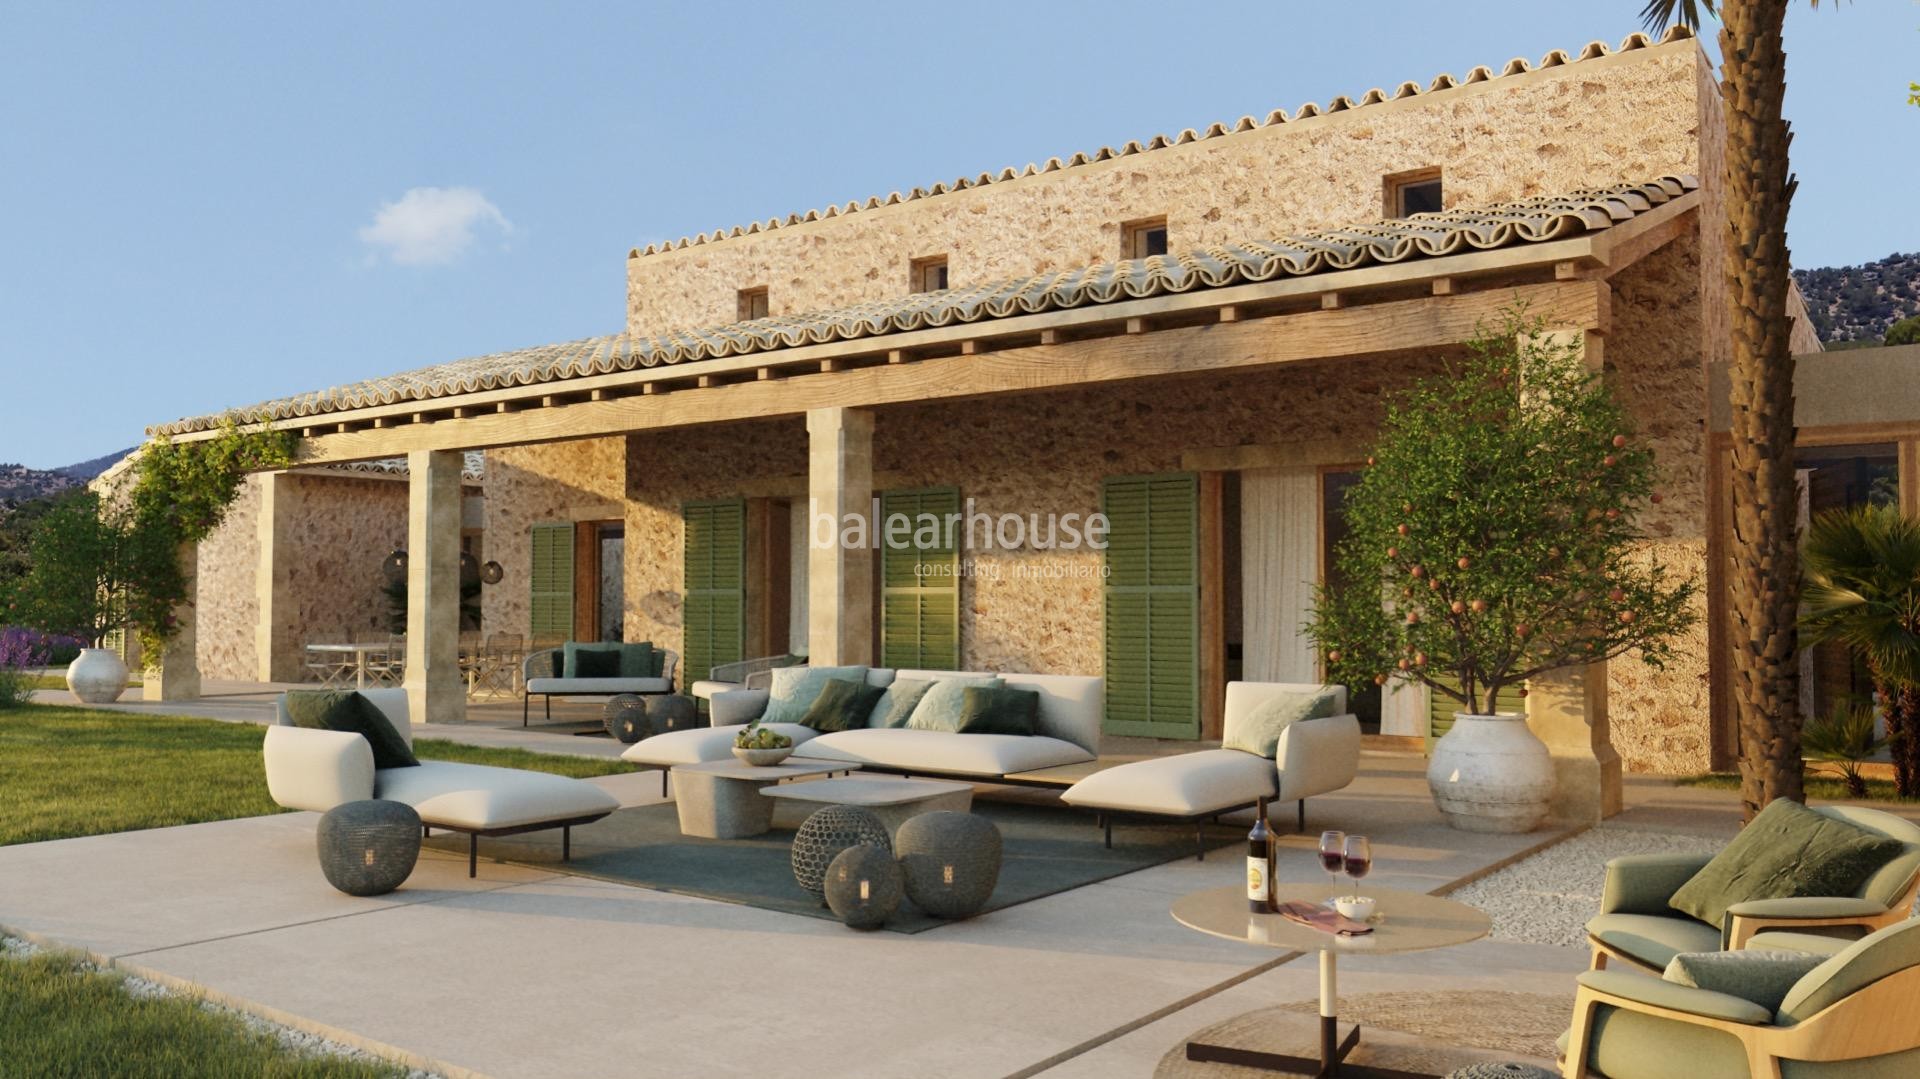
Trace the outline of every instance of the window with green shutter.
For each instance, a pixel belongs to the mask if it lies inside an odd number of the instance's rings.
[[[960,664],[958,532],[947,528],[948,515],[961,513],[958,488],[947,487],[885,492],[881,496],[881,667],[955,671]],[[897,519],[905,519],[901,537],[890,536],[886,526]],[[939,523],[937,528],[923,527],[922,515],[930,515]]]
[[[688,502],[683,508],[684,536],[684,685],[706,678],[712,666],[742,661],[745,630],[745,506],[742,500]]]
[[[1465,708],[1461,703],[1441,692],[1429,689],[1429,721],[1426,741],[1428,748],[1452,728],[1455,714]],[[1495,710],[1499,713],[1514,713],[1523,715],[1527,712],[1525,698],[1521,695],[1524,686],[1515,684],[1503,687],[1498,697]],[[1450,685],[1458,685],[1457,679],[1440,679]]]
[[[573,635],[574,614],[574,524],[564,523],[535,524],[531,530],[532,561],[530,574],[531,606],[529,633],[531,637],[567,639]]]
[[[1106,730],[1116,735],[1192,739],[1199,737],[1199,714],[1198,477],[1190,473],[1110,478],[1104,484],[1102,509],[1111,524],[1106,553],[1104,674],[1106,685]]]

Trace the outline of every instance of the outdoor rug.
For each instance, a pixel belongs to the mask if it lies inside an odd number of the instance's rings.
[[[717,840],[681,836],[675,806],[665,804],[621,809],[599,822],[573,828],[572,861],[560,862],[561,837],[558,830],[479,841],[482,858],[823,919],[838,920],[795,882],[789,857],[794,831],[778,827],[764,835],[745,839]],[[992,821],[1002,833],[1003,859],[996,889],[983,914],[1181,858],[1193,858],[1196,850],[1193,828],[1184,824],[1115,826],[1113,849],[1106,849],[1093,817],[1055,806],[976,800],[972,811]],[[885,929],[914,934],[944,923],[904,901]],[[1211,857],[1224,857],[1213,850],[1246,841],[1241,827],[1208,825],[1205,833]],[[444,832],[424,841],[429,846],[465,855],[467,837]]]

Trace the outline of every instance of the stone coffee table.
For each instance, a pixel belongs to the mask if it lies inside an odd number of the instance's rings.
[[[846,777],[764,787],[759,793],[770,799],[861,807],[872,812],[887,829],[890,837],[896,836],[901,825],[911,817],[933,811],[968,812],[974,787],[967,783],[904,778],[874,778]]]
[[[756,766],[734,759],[675,766],[670,770],[681,832],[687,836],[722,839],[745,838],[769,832],[775,803],[761,791],[788,779],[855,771],[859,766],[848,762],[811,759],[793,756],[776,765]]]

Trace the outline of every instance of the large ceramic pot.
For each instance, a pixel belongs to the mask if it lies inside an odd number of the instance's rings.
[[[119,655],[111,650],[99,648],[84,648],[66,670],[67,685],[76,698],[84,703],[93,704],[111,703],[119,698],[129,684],[129,671]]]
[[[1427,775],[1434,801],[1452,827],[1471,832],[1520,833],[1531,831],[1545,819],[1555,785],[1551,756],[1543,742],[1528,729],[1524,716],[1457,714],[1453,727],[1435,744]]]

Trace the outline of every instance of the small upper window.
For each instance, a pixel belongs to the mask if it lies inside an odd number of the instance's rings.
[[[1169,249],[1167,219],[1162,217],[1128,223],[1122,226],[1122,258],[1137,259],[1167,254]]]
[[[1403,218],[1416,214],[1440,212],[1443,208],[1442,178],[1438,169],[1425,169],[1386,178],[1386,217]]]
[[[948,260],[946,256],[934,256],[913,260],[911,264],[911,287],[913,292],[930,292],[948,289]]]
[[[765,318],[769,316],[769,294],[766,286],[738,290],[737,318],[742,321]]]

